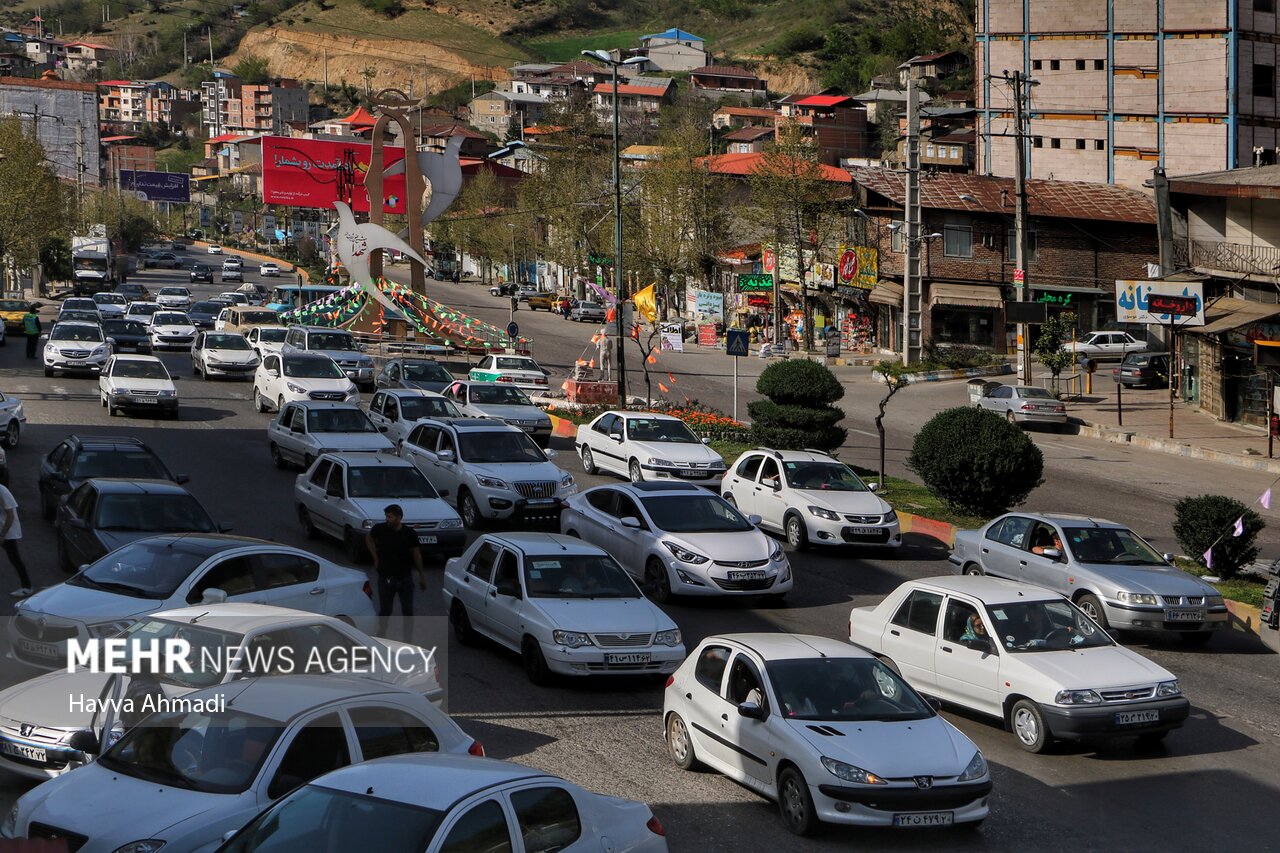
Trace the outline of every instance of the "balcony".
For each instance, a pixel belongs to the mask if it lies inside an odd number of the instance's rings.
[[[1215,241],[1191,240],[1186,242],[1176,242],[1174,248],[1174,261],[1177,268],[1195,268],[1206,271],[1216,271],[1242,275],[1275,276],[1280,269],[1280,248]]]

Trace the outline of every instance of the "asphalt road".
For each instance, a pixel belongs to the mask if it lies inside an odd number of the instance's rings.
[[[607,680],[535,688],[526,681],[517,658],[494,648],[449,648],[449,711],[495,755],[563,775],[594,790],[647,801],[664,822],[672,850],[837,850],[856,844],[886,849],[1063,850],[1271,849],[1279,846],[1269,825],[1280,777],[1280,686],[1276,659],[1249,635],[1218,636],[1207,648],[1188,650],[1176,642],[1134,642],[1135,647],[1178,675],[1193,704],[1192,719],[1159,750],[1137,755],[1129,744],[1069,747],[1037,757],[1020,751],[1011,735],[985,719],[947,712],[947,717],[980,745],[992,765],[995,784],[992,814],[980,832],[831,830],[819,839],[800,841],[782,829],[773,806],[716,774],[679,772],[666,756],[660,726],[661,688],[651,681]],[[336,543],[306,541],[290,507],[294,472],[273,469],[265,441],[266,416],[253,413],[246,382],[205,382],[191,378],[187,354],[164,355],[172,371],[181,374],[179,423],[108,417],[97,401],[94,379],[48,378],[12,344],[0,352],[0,390],[23,398],[30,421],[19,448],[10,453],[13,491],[23,505],[24,551],[38,587],[59,582],[50,524],[40,521],[34,497],[38,460],[70,432],[132,434],[149,443],[175,471],[191,476],[190,489],[219,521],[230,522],[239,534],[275,539],[345,562]],[[679,603],[666,608],[683,630],[688,648],[710,633],[783,629],[843,638],[850,606],[873,603],[905,579],[946,573],[945,551],[933,540],[911,536],[895,559],[871,559],[840,552],[791,555],[798,582],[786,608],[755,608],[752,601]],[[1207,465],[1205,470],[1145,475],[1155,455],[1071,437],[1037,436],[1047,455],[1046,483],[1033,498],[1038,506],[1081,508],[1130,520],[1164,546],[1170,495],[1214,485],[1254,487],[1240,472]],[[566,371],[591,330],[556,317],[521,311],[518,320],[537,340],[535,355],[558,372]],[[912,388],[896,398],[890,442],[899,461],[915,414],[951,404],[954,388]],[[688,394],[722,406],[727,372],[712,357],[691,355],[675,375]],[[866,430],[875,388],[853,379],[850,384],[851,427]],[[483,318],[507,306],[474,287],[454,304]],[[557,461],[588,487],[605,479],[585,475],[564,443]],[[0,809],[31,786],[25,781],[0,777]],[[848,458],[870,462],[872,439],[854,431]],[[438,572],[433,570],[426,606],[441,615]],[[175,273],[147,272],[148,285],[179,281]],[[461,288],[439,286],[444,301]]]

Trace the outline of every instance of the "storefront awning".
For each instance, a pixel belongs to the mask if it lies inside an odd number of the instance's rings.
[[[1252,323],[1261,321],[1280,314],[1280,304],[1255,302],[1231,297],[1221,297],[1206,307],[1206,324],[1201,327],[1188,327],[1186,331],[1205,335],[1223,333]]]
[[[904,296],[903,284],[887,280],[880,280],[869,293],[868,299],[872,302],[898,308],[902,308]]]
[[[932,283],[930,287],[930,307],[945,306],[987,309],[997,309],[1004,306],[1000,288],[996,286],[968,285],[940,283]]]

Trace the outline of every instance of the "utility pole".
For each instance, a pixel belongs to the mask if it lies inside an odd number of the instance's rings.
[[[1011,85],[1014,105],[1015,183],[1015,274],[1016,300],[1020,302],[1030,301],[1030,289],[1027,272],[1029,256],[1027,232],[1028,206],[1026,189],[1028,132],[1027,125],[1027,114],[1031,87],[1039,84],[1019,71],[1006,71],[998,78]],[[1021,384],[1032,385],[1032,376],[1029,325],[1020,322],[1017,326],[1017,357]]]
[[[81,226],[83,218],[84,175],[86,167],[84,161],[85,145],[83,124],[77,122],[76,129],[76,188],[77,192],[76,221],[77,229]]]
[[[921,244],[920,167],[920,134],[919,95],[914,78],[907,76],[907,113],[905,207],[904,237],[905,242],[904,295],[902,339],[904,364],[909,365],[920,361],[922,354]]]
[[[211,26],[207,30],[209,57],[210,66],[212,72],[214,64],[214,53],[212,39]]]
[[[323,89],[326,100],[329,92],[328,75],[328,55],[327,44],[323,48]]]
[[[188,43],[188,30],[184,28],[183,37],[183,47],[184,65],[190,65],[190,57]]]

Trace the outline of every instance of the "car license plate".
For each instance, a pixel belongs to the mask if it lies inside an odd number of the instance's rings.
[[[1115,724],[1122,725],[1159,722],[1159,710],[1146,710],[1140,711],[1117,712],[1115,715]]]
[[[557,499],[551,498],[547,498],[545,499],[530,499],[526,501],[526,506],[545,506],[553,504],[557,502]]]
[[[952,825],[954,821],[954,812],[925,812],[917,813],[894,814],[893,825],[897,827],[923,827],[946,826]]]
[[[533,432],[536,430],[536,426],[532,425],[523,425],[522,428],[525,432]]]
[[[854,535],[876,535],[882,532],[882,528],[872,527],[853,527],[850,532]]]
[[[135,402],[142,404],[158,404],[158,400],[154,398],[140,397],[135,399]]]
[[[428,536],[419,536],[418,539],[419,544],[437,544],[438,538],[433,535]]]
[[[643,664],[651,662],[651,653],[618,653],[616,654],[606,654],[606,664]]]
[[[766,577],[766,573],[761,570],[757,571],[730,571],[727,578],[731,581],[739,581],[762,580]]]
[[[27,639],[19,639],[19,650],[35,655],[52,658],[57,658],[61,656],[57,647],[51,644],[35,642]]]
[[[15,743],[5,740],[0,740],[0,753],[42,763],[48,763],[48,754],[46,748]]]
[[[1165,620],[1172,622],[1200,622],[1204,621],[1205,615],[1205,611],[1201,610],[1167,610],[1165,614]]]
[[[678,476],[689,478],[703,478],[709,475],[709,471],[694,470],[682,470],[678,471]]]

